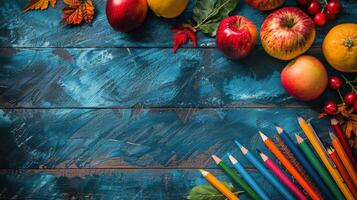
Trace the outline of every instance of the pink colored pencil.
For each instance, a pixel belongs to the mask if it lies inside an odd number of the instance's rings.
[[[285,175],[275,163],[263,153],[260,153],[260,155],[262,159],[266,165],[278,178],[289,190],[296,195],[299,200],[307,200],[307,199],[304,195],[289,178]]]

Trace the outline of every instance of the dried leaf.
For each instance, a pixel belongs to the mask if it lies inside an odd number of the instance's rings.
[[[56,0],[31,0],[27,6],[22,9],[22,12],[26,12],[30,10],[44,10],[48,8],[48,7],[50,3],[51,7],[54,7],[56,3]]]
[[[192,41],[194,47],[198,46],[197,45],[196,37],[195,32],[196,30],[189,24],[182,24],[172,27],[171,29],[174,33],[173,37],[174,45],[173,47],[173,51],[175,54],[177,50],[181,45],[186,43],[188,39]]]
[[[67,6],[62,10],[63,14],[63,16],[62,20],[68,24],[79,24],[84,20],[89,24],[91,24],[94,16],[94,11],[95,9],[92,0],[64,0],[64,2]]]

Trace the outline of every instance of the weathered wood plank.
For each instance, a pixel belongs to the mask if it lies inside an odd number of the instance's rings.
[[[171,200],[184,199],[188,194],[193,186],[207,183],[201,176],[198,169],[190,169],[152,170],[148,169],[142,170],[128,170],[122,169],[110,170],[79,169],[77,170],[22,170],[18,171],[0,170],[0,199],[42,199],[46,200],[59,199],[82,199],[125,200],[129,199],[162,200]],[[248,171],[258,183],[261,184],[272,199],[283,199],[262,176],[255,171]],[[229,178],[224,175],[221,170],[209,170],[213,173],[221,180],[225,180],[229,181]],[[241,194],[240,199],[248,199],[246,194]]]
[[[0,114],[0,139],[2,143],[0,147],[0,168],[144,168],[183,168],[216,167],[209,156],[214,153],[225,158],[226,153],[230,152],[237,156],[246,167],[252,167],[244,158],[234,144],[233,140],[238,139],[255,153],[255,148],[268,152],[256,131],[260,130],[265,131],[268,136],[276,133],[273,124],[277,122],[292,134],[300,131],[296,121],[296,113],[309,118],[315,118],[319,111],[308,109],[277,108],[263,109],[258,108],[224,109],[167,109],[30,109],[3,109]],[[327,134],[328,127],[326,120],[313,120],[324,139]]]
[[[3,47],[113,47],[170,47],[173,45],[171,37],[172,33],[169,29],[174,25],[183,22],[192,15],[192,8],[195,1],[191,0],[189,6],[186,10],[179,18],[172,20],[167,20],[156,17],[151,11],[148,18],[143,26],[137,30],[129,34],[118,33],[111,29],[107,21],[105,14],[105,0],[95,0],[96,10],[96,17],[92,27],[85,25],[74,27],[67,26],[60,23],[61,15],[61,10],[64,6],[60,0],[56,8],[43,11],[21,13],[21,9],[25,6],[27,2],[23,0],[3,0],[0,5],[0,46]],[[340,1],[343,5],[343,12],[336,21],[331,22],[323,28],[318,28],[318,34],[315,44],[320,44],[324,35],[333,25],[346,22],[355,22],[357,15],[357,5],[356,1]],[[243,15],[248,17],[256,24],[259,29],[264,18],[268,13],[259,11],[252,8],[242,0],[237,8],[233,13]],[[198,36],[199,45],[203,47],[210,46],[215,46],[214,39],[208,37],[200,33]],[[286,5],[296,5],[295,0],[288,0]]]
[[[280,81],[280,71],[287,63],[273,58],[266,54],[262,48],[256,49],[247,59],[240,61],[233,61],[226,58],[215,49],[183,49],[180,53],[172,54],[170,49],[164,48],[154,48],[150,49],[142,48],[111,48],[107,49],[97,48],[32,48],[0,48],[0,106],[6,107],[132,107],[140,105],[146,107],[264,107],[286,106],[291,107],[306,106],[306,103],[299,101],[288,95],[282,87]],[[319,48],[314,48],[307,53],[317,56],[320,60],[325,61]],[[323,99],[336,97],[335,92],[330,94],[326,93]],[[337,73],[324,62],[331,74]],[[321,100],[308,105],[321,105]]]

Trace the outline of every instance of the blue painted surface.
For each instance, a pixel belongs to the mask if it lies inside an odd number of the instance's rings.
[[[146,107],[263,107],[271,107],[282,106],[286,107],[307,106],[320,106],[324,99],[332,97],[336,99],[335,91],[327,90],[325,97],[314,102],[304,103],[288,95],[282,87],[280,81],[280,72],[287,62],[276,60],[266,54],[262,48],[256,48],[249,57],[241,61],[235,61],[227,59],[216,49],[181,49],[180,53],[174,54],[167,48],[118,48],[37,48],[18,48],[0,49],[0,90],[1,94],[0,105],[7,107],[124,107],[133,107],[138,105]],[[328,67],[319,48],[313,48],[307,53],[317,57]],[[339,74],[331,68],[327,67],[330,74]]]
[[[105,15],[105,0],[94,0],[96,7],[96,17],[92,27],[85,25],[71,27],[60,24],[62,1],[53,9],[24,13],[19,12],[27,1],[19,0],[3,0],[0,6],[0,198],[29,199],[170,199],[183,199],[193,186],[207,182],[198,174],[197,168],[208,168],[221,179],[227,179],[210,158],[211,154],[217,154],[227,161],[226,152],[232,152],[269,194],[274,199],[282,199],[244,158],[232,142],[237,139],[250,149],[265,149],[256,131],[261,130],[270,136],[275,134],[274,123],[280,123],[291,135],[300,131],[295,119],[296,113],[312,119],[322,139],[327,139],[327,120],[315,120],[325,99],[337,99],[336,93],[328,92],[317,101],[308,103],[298,101],[288,95],[280,85],[280,71],[287,63],[270,57],[263,51],[260,42],[249,57],[240,61],[228,60],[216,49],[214,39],[198,34],[199,48],[193,49],[190,44],[173,54],[170,27],[183,21],[191,15],[194,1],[190,1],[188,9],[179,17],[173,20],[158,19],[151,11],[143,27],[129,34],[114,32],[108,25]],[[324,34],[335,24],[346,22],[356,22],[357,1],[342,1],[344,7],[342,13],[337,20],[319,28],[315,45],[308,53],[317,57],[326,64],[319,47]],[[267,13],[252,9],[242,0],[234,14],[245,15],[259,27]],[[326,65],[330,75],[338,73]],[[294,0],[288,0],[287,5],[295,5]]]

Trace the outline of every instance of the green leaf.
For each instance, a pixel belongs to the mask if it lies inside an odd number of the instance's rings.
[[[195,29],[200,30],[205,33],[211,36],[215,36],[218,25],[221,20],[228,16],[229,13],[235,9],[239,1],[240,0],[197,0],[195,7],[193,9],[193,15],[192,17],[196,24]]]
[[[205,184],[203,185],[199,185],[194,187],[190,192],[187,198],[187,199],[192,200],[224,200],[228,199],[215,188],[211,185],[209,184]],[[236,194],[238,194],[242,192],[238,192],[231,183],[223,181],[222,183],[231,191]]]

